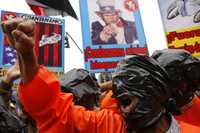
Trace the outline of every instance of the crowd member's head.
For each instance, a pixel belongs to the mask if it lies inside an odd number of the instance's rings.
[[[166,50],[155,51],[152,56],[152,57],[158,61],[160,65],[164,67],[168,73],[170,78],[173,92],[173,95],[176,101],[176,104],[179,109],[185,105],[186,105],[191,102],[194,96],[194,92],[200,87],[200,60],[194,57],[188,52],[184,50],[176,49],[164,49]]]
[[[99,7],[99,11],[96,11],[96,14],[103,19],[106,24],[110,24],[115,23],[119,20],[120,14],[120,10],[116,9],[115,8],[115,0],[97,0],[97,4]]]
[[[73,69],[63,75],[60,79],[61,81],[61,88],[63,92],[72,93],[74,97],[74,101],[76,105],[81,105],[87,108],[88,109],[93,109],[98,106],[100,92],[99,90],[99,86],[97,82],[97,79],[93,76],[86,70],[82,69]]]
[[[158,63],[152,58],[145,56],[138,55],[134,55],[126,58],[121,62],[120,62],[113,76],[113,95],[119,102],[119,106],[122,113],[127,123],[129,129],[134,130],[140,132],[144,129],[150,127],[154,125],[167,113],[165,108],[165,104],[168,100],[170,98],[171,94],[168,88],[168,76],[164,69],[158,65]]]

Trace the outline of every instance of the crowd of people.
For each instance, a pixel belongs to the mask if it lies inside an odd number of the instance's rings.
[[[28,120],[33,124],[31,132],[48,133],[200,133],[200,100],[196,93],[199,89],[200,85],[200,60],[193,56],[188,52],[184,50],[170,49],[155,51],[152,56],[138,55],[137,54],[125,57],[118,65],[110,80],[103,83],[98,83],[97,79],[85,69],[74,69],[66,73],[59,79],[51,72],[43,66],[38,64],[35,56],[34,45],[34,37],[35,23],[31,20],[26,20],[18,18],[11,21],[5,21],[3,24],[5,33],[9,34],[9,40],[13,47],[17,52],[17,62],[9,70],[7,74],[0,83],[0,87],[4,102],[1,106],[9,111],[9,101],[13,81],[20,77],[21,80],[18,87],[18,96],[21,107]],[[26,122],[17,114],[10,112],[14,119],[10,119],[19,125],[7,131],[9,125],[5,123],[3,128],[4,119],[0,119],[0,130],[4,133],[24,133],[28,132],[27,127],[31,124]]]

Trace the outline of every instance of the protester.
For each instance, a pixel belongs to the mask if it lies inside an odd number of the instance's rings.
[[[73,105],[73,98],[72,94],[68,93],[62,93],[60,87],[60,83],[58,79],[50,72],[43,66],[39,66],[36,60],[34,49],[34,30],[35,26],[33,21],[29,20],[15,19],[11,22],[5,22],[4,24],[8,32],[12,32],[14,40],[12,44],[15,49],[16,49],[19,60],[19,64],[21,73],[22,81],[19,85],[19,95],[20,101],[24,106],[25,109],[31,116],[36,122],[40,133],[63,133],[67,132],[71,133],[75,132],[96,133],[121,133],[125,132],[125,124],[118,110],[119,109],[115,109],[96,111],[87,111],[84,107],[78,106]]]
[[[18,117],[16,111],[11,110],[11,106],[10,108],[11,103],[11,99],[13,83],[15,80],[19,78],[19,71],[17,63],[16,64],[12,66],[12,67],[8,69],[8,71],[4,77],[3,76],[0,82],[0,94],[2,98],[1,101],[2,99],[0,106],[0,132],[3,133],[28,133],[26,130],[26,126],[24,122]]]
[[[87,70],[83,69],[76,69],[74,68],[66,73],[60,78],[61,82],[61,86],[62,92],[68,93],[72,93],[74,97],[73,100],[76,105],[80,105],[86,107],[84,108],[92,110],[99,107],[99,97],[101,93],[100,92],[100,86],[99,86],[96,78],[90,74]]]
[[[168,76],[165,72],[153,59],[146,57],[138,56],[134,56],[136,57],[126,59],[119,65],[114,74],[113,79],[113,94],[117,99],[120,103],[120,108],[125,119],[127,123],[129,130],[133,130],[139,133],[144,132],[144,133],[157,132],[171,132],[175,133],[179,130],[177,122],[173,118],[166,110],[164,105],[167,102],[171,95],[170,91],[168,89]]]
[[[200,89],[200,60],[195,57],[193,57],[190,53],[185,50],[175,49],[166,49],[164,50],[160,50],[153,53],[152,57],[158,61],[160,65],[164,67],[170,76],[173,93],[173,95],[176,101],[176,114],[181,114],[182,112],[182,115],[176,117],[177,120],[182,121],[198,126],[200,126],[200,99],[195,95],[195,91]]]
[[[114,95],[119,102],[120,110],[116,108],[104,109],[97,111],[86,111],[84,107],[74,105],[72,94],[62,93],[60,89],[60,82],[56,77],[43,66],[38,65],[35,55],[34,48],[34,30],[35,26],[33,21],[29,20],[15,19],[12,22],[8,21],[4,23],[7,32],[11,32],[13,37],[13,46],[17,52],[22,80],[19,85],[19,98],[25,109],[36,121],[40,133],[63,133],[67,132],[72,133],[76,132],[87,133],[125,133],[126,127],[141,133],[143,131],[147,133],[151,132],[156,133],[164,132],[171,133],[179,133],[179,129],[183,133],[189,132],[187,131],[199,132],[199,128],[185,124],[178,124],[166,110],[163,104],[171,97],[168,87],[168,78],[165,72],[152,58],[136,55],[131,58],[126,59],[124,63],[121,63],[114,76],[114,85],[113,89]],[[122,114],[126,120],[126,124],[122,116]]]

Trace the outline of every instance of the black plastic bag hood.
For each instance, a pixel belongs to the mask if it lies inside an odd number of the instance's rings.
[[[177,105],[179,107],[181,107],[185,105],[191,101],[194,95],[193,93],[200,87],[198,82],[200,81],[200,60],[197,58],[192,56],[188,51],[180,49],[166,49],[162,50],[159,50],[154,52],[152,56],[152,57],[158,61],[160,65],[164,67],[168,73],[169,77],[170,77],[171,89],[173,93],[174,98],[176,99]]]
[[[61,81],[61,87],[63,92],[73,93],[74,97],[75,104],[79,104],[77,105],[85,104],[81,106],[83,106],[88,107],[88,104],[90,104],[90,106],[97,106],[98,104],[98,98],[100,93],[99,92],[99,87],[97,81],[97,79],[91,75],[90,74],[87,70],[81,69],[73,69],[63,75],[60,79]],[[83,100],[85,101],[82,101]],[[83,102],[85,103],[82,103]]]
[[[127,95],[131,97],[138,97],[139,101],[132,111],[128,113],[125,117],[128,127],[133,130],[139,130],[144,128],[150,126],[155,123],[160,119],[162,115],[166,114],[165,109],[165,105],[168,100],[171,96],[171,92],[168,88],[168,76],[164,69],[152,58],[145,56],[137,55],[133,55],[120,62],[113,76],[113,96],[117,98],[120,102],[123,97]],[[119,103],[124,106],[122,102]]]

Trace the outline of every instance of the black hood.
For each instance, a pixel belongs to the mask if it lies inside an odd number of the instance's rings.
[[[168,80],[169,82],[168,76],[164,69],[152,58],[145,56],[137,55],[133,55],[120,62],[114,74],[113,75],[113,95],[120,101],[121,99],[124,95],[135,96],[139,97],[139,101],[133,110],[126,115],[125,118],[127,122],[128,126],[129,127],[134,129],[132,130],[141,129],[150,126],[155,123],[160,119],[162,115],[166,113],[165,108],[165,104],[171,96],[171,92],[168,88]]]
[[[99,95],[100,94],[99,87],[97,81],[97,79],[93,76],[86,70],[82,69],[73,69],[63,75],[60,79],[61,81],[61,85],[62,91],[68,93],[72,93],[74,96],[74,100],[75,104],[81,105],[87,107],[85,108],[89,107],[89,109],[92,109],[90,108],[98,105],[98,101]]]
[[[155,51],[152,56],[152,57],[158,61],[161,66],[165,68],[168,73],[170,78],[171,88],[173,92],[173,95],[176,100],[178,108],[179,107],[181,107],[185,105],[191,101],[193,96],[193,93],[198,89],[200,84],[198,83],[200,80],[200,63],[199,59],[192,56],[188,51],[179,49],[165,49],[163,50]]]

